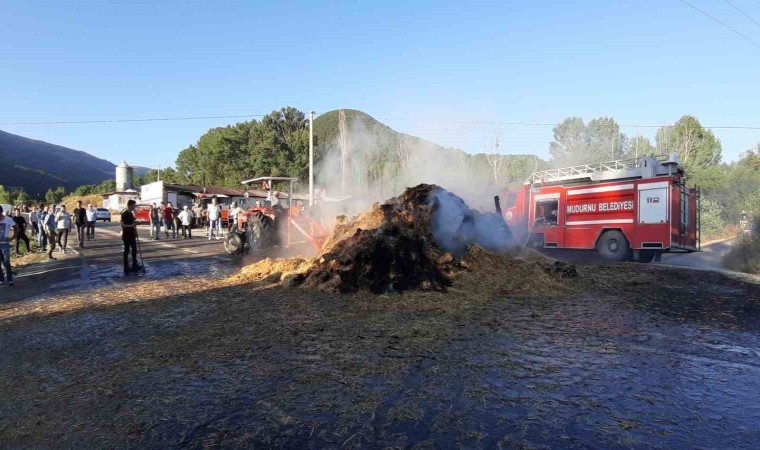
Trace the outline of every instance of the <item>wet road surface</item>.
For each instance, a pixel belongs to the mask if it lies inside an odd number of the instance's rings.
[[[57,315],[20,317],[0,323],[0,389],[5,389],[0,409],[0,447],[175,448],[225,446],[276,448],[641,448],[758,448],[760,429],[760,287],[718,274],[628,264],[583,266],[567,295],[552,298],[456,297],[446,293],[375,296],[322,294],[297,289],[232,287],[109,308],[103,306]]]
[[[208,240],[200,230],[195,230],[193,239],[172,238],[166,239],[162,232],[159,240],[151,240],[147,226],[139,226],[139,245],[146,267],[145,274],[124,275],[122,264],[122,244],[119,235],[120,228],[118,223],[98,222],[95,241],[86,241],[84,248],[78,248],[75,234],[70,234],[66,253],[62,254],[57,251],[52,255],[58,259],[17,268],[16,287],[0,289],[0,301],[24,300],[32,297],[75,289],[92,289],[117,286],[134,278],[157,279],[182,275],[191,275],[201,277],[216,277],[232,269],[236,261],[227,255],[220,240]]]

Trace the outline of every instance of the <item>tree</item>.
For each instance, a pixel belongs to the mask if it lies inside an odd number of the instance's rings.
[[[554,139],[550,144],[550,154],[556,165],[571,165],[596,163],[625,158],[628,145],[626,136],[620,132],[620,127],[614,119],[609,117],[603,117],[592,119],[586,126],[580,117],[569,117],[553,128]]]
[[[95,192],[96,185],[83,185],[78,187],[73,191],[73,195],[80,196],[84,196],[89,195]]]
[[[754,146],[741,154],[740,155],[738,163],[740,165],[751,169],[760,173],[760,142]]]
[[[341,155],[341,189],[345,192],[347,185],[347,172],[349,156],[349,150],[347,126],[345,112],[341,109],[339,112],[339,139]]]
[[[580,161],[590,163],[610,161],[624,158],[624,150],[626,142],[626,137],[620,132],[620,128],[616,121],[612,118],[606,117],[602,117],[591,120],[588,124],[586,133],[588,140],[588,145],[585,156],[585,161]]]
[[[700,224],[702,232],[707,235],[715,236],[720,234],[723,230],[725,226],[725,221],[722,216],[723,207],[716,201],[705,198],[701,201]]]
[[[569,117],[553,128],[554,139],[550,144],[549,150],[552,160],[562,164],[571,164],[576,163],[585,155],[588,148],[588,140],[587,129],[582,118],[578,117]]]
[[[17,194],[15,198],[15,202],[13,202],[17,204],[20,203],[27,203],[30,201],[30,197],[22,188]]]
[[[494,135],[493,142],[486,145],[485,157],[491,169],[491,174],[493,178],[493,185],[500,186],[505,180],[506,170],[508,162],[506,156],[500,153],[501,137],[501,131],[497,129]]]
[[[97,188],[96,192],[102,194],[106,193],[113,192],[116,190],[115,180],[113,179],[107,179],[109,180],[104,180],[101,184],[97,186]]]
[[[52,189],[48,189],[45,195],[45,202],[48,204],[53,204],[57,203],[56,199],[56,195],[54,191]]]
[[[162,180],[207,186],[213,185],[230,186],[238,186],[242,179],[258,176],[290,176],[305,179],[308,173],[308,154],[309,142],[308,121],[304,113],[292,107],[285,107],[271,113],[258,121],[243,122],[232,126],[213,128],[201,136],[196,144],[188,147],[180,152],[176,161],[176,172],[162,171]]]
[[[641,158],[642,156],[654,154],[655,152],[655,148],[647,137],[643,136],[637,136],[626,141],[625,158]]]
[[[721,144],[711,131],[702,127],[698,119],[694,116],[684,115],[673,125],[660,128],[656,134],[657,148],[663,153],[676,152],[682,165],[689,171],[706,167],[720,163],[722,150]]]
[[[412,152],[412,146],[410,135],[402,134],[399,138],[396,147],[396,154],[399,166],[402,172],[402,173],[406,174],[410,167]]]
[[[10,204],[11,202],[10,195],[8,191],[1,185],[0,186],[0,203]]]
[[[66,195],[65,188],[61,186],[59,186],[54,192],[55,199],[55,203],[58,203],[62,201],[62,200]]]

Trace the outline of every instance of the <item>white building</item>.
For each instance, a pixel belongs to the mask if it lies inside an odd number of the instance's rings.
[[[134,200],[139,202],[140,198],[140,194],[134,189],[127,189],[122,192],[113,192],[102,195],[103,199],[103,207],[113,211],[121,211],[125,209],[129,200]]]

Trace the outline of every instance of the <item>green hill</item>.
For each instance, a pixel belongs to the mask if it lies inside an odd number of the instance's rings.
[[[62,185],[68,192],[79,186],[89,184],[98,184],[115,176],[115,164],[111,162],[91,155],[85,152],[0,131],[0,184],[9,189],[23,189],[33,198],[42,197],[48,189],[55,189]],[[147,170],[135,168],[135,174],[141,174]]]
[[[390,164],[397,164],[398,158],[397,152],[399,143],[403,141],[404,145],[411,149],[407,169],[414,176],[408,177],[407,182],[416,182],[423,179],[449,181],[465,184],[486,185],[493,176],[493,171],[483,153],[471,154],[460,149],[445,147],[430,141],[403,133],[397,132],[364,112],[351,109],[344,109],[352,151],[360,152],[368,170],[372,171],[377,164],[385,166],[381,169],[387,173]],[[543,167],[546,163],[532,155],[522,155],[507,154],[500,183],[521,184],[536,167]],[[314,132],[319,156],[323,156],[328,148],[336,147],[339,134],[339,110],[333,110],[318,116],[314,122]]]
[[[387,146],[387,151],[396,152],[394,147],[402,137],[407,139],[408,144],[416,148],[424,147],[435,151],[464,153],[463,150],[447,148],[427,140],[396,131],[362,111],[350,109],[343,109],[348,127],[354,132],[358,123],[361,127],[363,134],[372,136],[374,143]],[[314,121],[314,134],[318,149],[323,149],[327,146],[334,145],[337,141],[339,133],[339,110],[333,110],[318,116]]]

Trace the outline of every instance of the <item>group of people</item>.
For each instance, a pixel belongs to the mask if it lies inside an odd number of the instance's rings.
[[[192,228],[195,217],[193,212],[186,204],[182,210],[175,210],[171,202],[160,202],[160,204],[153,203],[150,210],[150,235],[153,240],[159,240],[162,227],[167,240],[171,231],[172,238],[176,238],[180,232],[183,239],[192,239]]]
[[[69,234],[75,227],[78,247],[85,248],[85,242],[95,240],[96,210],[91,203],[85,209],[79,200],[75,209],[69,214],[65,205],[41,205],[30,210],[28,222],[19,209],[14,210],[11,216],[0,208],[0,284],[13,285],[13,274],[11,268],[11,243],[15,240],[17,256],[22,242],[26,245],[27,252],[31,251],[30,242],[27,230],[31,224],[32,237],[36,236],[39,247],[47,254],[49,260],[55,260],[53,253],[57,246],[59,252],[66,253]],[[150,211],[150,234],[152,239],[159,240],[162,230],[166,238],[177,238],[180,232],[183,239],[192,239],[192,229],[196,226],[207,227],[208,239],[222,239],[222,208],[215,197],[206,209],[199,204],[193,207],[186,205],[181,210],[175,210],[171,202],[157,204],[153,204]],[[124,268],[125,273],[138,271],[143,267],[137,263],[137,232],[135,215],[136,201],[130,200],[121,215],[121,221]],[[237,216],[243,211],[234,201],[230,206],[228,220],[228,232],[234,232],[237,228]],[[128,262],[130,253],[132,261],[131,266]]]
[[[206,216],[208,219],[208,240],[215,238],[218,240],[223,238],[222,229],[222,223],[223,221],[221,205],[219,205],[218,201],[215,197],[206,210]],[[237,202],[232,202],[228,211],[227,230],[229,232],[234,232],[237,228],[237,217],[242,210],[243,209],[237,206]]]
[[[33,229],[36,230],[38,242],[43,252],[47,252],[49,260],[55,259],[52,255],[57,243],[59,253],[65,253],[68,246],[68,235],[75,227],[78,247],[85,248],[85,241],[91,241],[95,239],[96,210],[91,203],[85,209],[81,201],[77,201],[77,205],[70,214],[67,210],[66,205],[55,205],[35,207],[30,214]]]
[[[222,227],[222,208],[215,197],[206,208],[197,203],[192,208],[186,205],[180,210],[175,209],[171,202],[152,203],[150,210],[150,235],[153,240],[159,240],[162,232],[168,239],[171,231],[171,237],[176,239],[180,231],[183,239],[192,239],[192,229],[198,227],[207,229],[207,236],[209,240],[223,238]],[[228,225],[228,231],[233,231],[238,213],[242,211],[234,201],[230,206]]]
[[[38,245],[42,252],[47,253],[49,260],[56,260],[53,254],[57,244],[59,253],[65,253],[68,246],[68,236],[72,229],[76,227],[78,247],[83,248],[87,240],[95,240],[96,209],[90,203],[86,209],[79,200],[72,213],[68,212],[65,205],[42,205],[34,207],[29,213],[29,220],[23,216],[19,208],[14,209],[11,216],[0,207],[0,258],[5,269],[5,275],[0,268],[0,284],[4,284],[13,285],[11,265],[11,243],[15,241],[15,256],[21,256],[20,249],[22,242],[25,246],[27,252],[31,252],[30,238],[27,232],[31,231],[32,239],[36,238]]]

